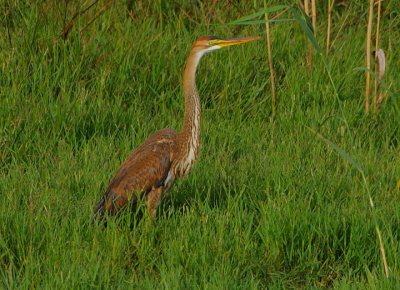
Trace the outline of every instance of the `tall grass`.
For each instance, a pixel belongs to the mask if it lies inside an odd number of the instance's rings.
[[[381,47],[385,49],[387,66],[386,77],[392,93],[373,119],[364,115],[364,76],[352,70],[363,65],[367,3],[353,0],[347,7],[335,6],[332,12],[332,35],[338,35],[331,43],[327,62],[314,58],[312,71],[308,74],[304,56],[307,38],[296,22],[271,22],[272,51],[280,113],[272,120],[271,98],[264,95],[270,79],[265,43],[260,41],[207,54],[201,62],[197,78],[203,108],[201,145],[198,163],[187,179],[177,183],[158,211],[158,217],[152,224],[130,212],[110,222],[107,228],[89,225],[93,206],[103,193],[111,177],[130,152],[156,130],[166,127],[180,129],[184,111],[181,85],[184,64],[193,41],[203,35],[231,36],[264,35],[263,25],[225,26],[209,12],[213,10],[226,23],[259,12],[264,2],[193,1],[172,1],[135,1],[119,2],[99,1],[85,13],[79,13],[64,42],[63,30],[76,13],[93,3],[45,1],[29,5],[23,1],[1,2],[0,65],[0,284],[2,288],[87,288],[91,287],[248,288],[320,287],[395,288],[400,286],[399,276],[400,164],[399,146],[400,132],[397,53],[400,8],[395,0],[383,2],[381,20]],[[318,141],[306,127],[313,128],[362,165],[374,205],[389,268],[389,280],[385,276],[379,241],[369,204],[365,197],[365,184],[358,171],[332,147]],[[320,9],[318,19],[326,19],[326,10]],[[266,1],[267,7],[275,6],[273,1]],[[322,27],[317,33],[325,40]]]

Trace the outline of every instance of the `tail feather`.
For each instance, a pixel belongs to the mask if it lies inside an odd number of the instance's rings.
[[[120,214],[122,211],[118,209],[122,209],[125,208],[127,203],[128,203],[127,198],[123,197],[122,197],[125,202],[125,204],[119,208],[117,207],[120,196],[118,195],[113,191],[111,191],[113,203],[111,205],[107,210],[106,205],[106,196],[103,196],[99,203],[94,207],[92,220],[91,223],[92,225],[98,222],[104,221],[104,226],[107,226],[106,214],[112,216]],[[133,210],[135,211],[137,206],[137,199],[135,196],[135,199],[131,200],[130,203]],[[107,200],[108,201],[110,197],[109,193]]]

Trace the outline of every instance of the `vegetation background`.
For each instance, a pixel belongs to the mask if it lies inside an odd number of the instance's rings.
[[[142,287],[184,288],[345,287],[400,288],[400,144],[399,91],[400,1],[390,0],[382,2],[381,47],[385,52],[387,69],[384,81],[391,86],[391,92],[376,114],[364,114],[365,72],[353,69],[365,66],[365,41],[368,1],[336,1],[332,16],[332,45],[327,60],[336,88],[332,86],[321,58],[314,54],[312,71],[307,71],[307,38],[297,21],[271,23],[271,32],[277,91],[277,112],[272,115],[270,78],[264,25],[230,26],[221,25],[264,9],[264,1],[184,1],[0,1],[0,288]],[[182,73],[192,43],[202,35],[235,36],[264,36],[260,41],[211,53],[202,59],[197,76],[203,109],[201,147],[198,162],[188,178],[176,183],[158,211],[158,218],[152,223],[129,212],[120,218],[111,220],[108,227],[90,226],[93,206],[99,200],[112,176],[129,153],[156,130],[166,127],[180,129],[183,120]],[[327,1],[318,1],[316,37],[323,49],[326,35]],[[385,275],[380,246],[368,197],[368,189],[372,197],[389,268],[389,279]],[[333,148],[322,141],[308,127],[317,132],[346,152],[361,166],[366,178],[366,184],[356,168]],[[276,19],[293,19],[289,9]],[[272,7],[282,1],[266,1],[266,7]]]

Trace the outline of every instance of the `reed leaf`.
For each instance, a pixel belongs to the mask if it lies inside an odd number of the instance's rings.
[[[322,54],[322,50],[318,43],[318,42],[314,34],[310,19],[306,14],[301,7],[297,6],[298,9],[302,12],[303,16],[303,17],[297,12],[295,7],[291,6],[290,8],[295,18],[299,23],[301,27],[312,44],[319,54]]]
[[[253,25],[269,23],[282,22],[286,22],[295,21],[295,19],[273,19],[271,20],[260,20],[254,21],[238,22],[234,22],[228,23],[225,25]]]
[[[284,5],[277,5],[272,7],[264,9],[261,9],[257,12],[243,17],[231,22],[227,23],[227,25],[232,25],[237,24],[251,20],[261,16],[264,16],[265,13],[270,13],[285,9],[286,8],[288,8],[288,6]]]

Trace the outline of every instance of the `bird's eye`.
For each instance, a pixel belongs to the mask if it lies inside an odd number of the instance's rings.
[[[208,45],[211,46],[213,45],[212,41],[208,41]]]

